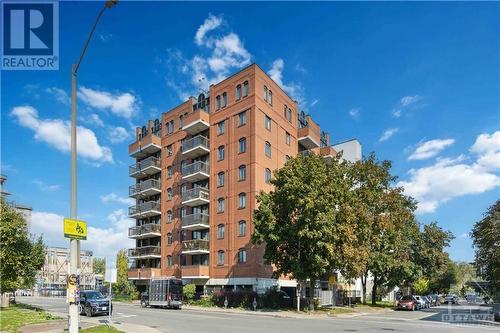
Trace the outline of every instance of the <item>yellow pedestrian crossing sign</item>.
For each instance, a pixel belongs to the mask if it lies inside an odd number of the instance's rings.
[[[86,240],[87,238],[87,225],[85,221],[78,220],[65,218],[64,221],[64,237],[73,239]]]

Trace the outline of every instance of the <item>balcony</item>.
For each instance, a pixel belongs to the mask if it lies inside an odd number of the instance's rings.
[[[186,191],[186,192],[181,193],[182,197],[182,204],[185,205],[192,207],[210,203],[209,202],[209,190],[206,188],[201,187],[197,187]]]
[[[144,247],[139,247],[131,249],[128,250],[128,258],[131,259],[136,259],[157,258],[161,258],[161,250],[160,246],[142,246]]]
[[[210,125],[209,124],[209,113],[201,109],[199,109],[184,117],[183,123],[187,125],[182,126],[182,129],[191,135],[195,135],[208,129]]]
[[[182,248],[181,250],[183,254],[188,254],[192,255],[201,254],[209,254],[209,241],[205,239],[196,239],[192,240],[187,240],[182,242]]]
[[[311,149],[313,148],[320,147],[320,131],[319,127],[310,120],[307,127],[303,127],[298,129],[298,141],[301,145],[307,149]]]
[[[128,279],[133,280],[150,279],[156,277],[160,277],[161,275],[161,269],[159,268],[130,268],[127,273]]]
[[[321,147],[319,152],[321,156],[323,156],[327,163],[331,162],[331,161],[337,154],[336,150],[331,146],[326,146],[328,147]]]
[[[209,147],[209,140],[203,136],[199,135],[189,139],[183,141],[182,146],[182,150],[183,158],[192,159],[208,154],[210,152]]]
[[[148,179],[148,180],[135,184],[129,187],[129,196],[133,198],[145,197],[157,194],[161,194],[161,185],[159,180],[152,179]]]
[[[133,206],[129,207],[129,217],[132,218],[140,218],[153,216],[162,214],[161,213],[161,207],[160,203],[153,201],[143,203]]]
[[[161,164],[160,159],[152,156],[139,162],[134,164],[129,167],[129,176],[134,178],[139,179],[161,172]]]
[[[209,228],[209,215],[200,213],[195,213],[197,214],[193,214],[187,215],[181,218],[182,222],[182,229],[185,230],[194,230],[205,229]]]
[[[191,164],[187,165],[182,168],[182,179],[191,182],[195,182],[210,178],[209,177],[209,166],[206,162],[198,161]]]
[[[156,237],[161,236],[161,228],[160,224],[159,224],[149,223],[151,224],[140,225],[142,226],[137,226],[129,228],[129,238],[136,239],[140,239],[152,237]]]
[[[153,133],[151,133],[133,143],[129,145],[129,154],[131,157],[141,159],[151,155],[161,150],[161,138]]]
[[[208,279],[209,277],[209,266],[197,265],[188,265],[186,266],[182,266],[181,269],[182,274],[182,278],[200,279]]]

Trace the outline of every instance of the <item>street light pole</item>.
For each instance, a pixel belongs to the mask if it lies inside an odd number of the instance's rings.
[[[72,65],[71,76],[72,81],[71,102],[71,187],[71,204],[70,215],[71,219],[77,219],[77,112],[76,108],[77,72],[89,44],[92,36],[101,17],[105,10],[114,6],[117,2],[117,0],[108,0],[99,13],[90,32],[83,49],[81,52],[77,63]],[[80,266],[80,240],[70,239],[70,260],[69,275],[74,274],[79,274]],[[78,333],[78,314],[79,316],[78,305],[75,300],[69,303],[69,333]]]

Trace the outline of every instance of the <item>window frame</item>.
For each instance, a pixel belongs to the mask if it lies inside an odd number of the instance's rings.
[[[219,122],[216,124],[217,132],[218,137],[219,135],[223,135],[225,132],[225,120],[223,120]]]
[[[221,109],[221,96],[219,95],[217,95],[215,99],[215,110],[217,111]]]
[[[225,264],[225,252],[224,250],[220,250],[216,253],[218,253],[217,261],[217,265],[220,266],[224,266]],[[222,256],[222,261],[220,260],[221,258]]]
[[[171,201],[173,199],[173,195],[172,188],[167,188],[166,191],[166,195],[167,201]]]
[[[246,179],[246,166],[245,164],[238,166],[238,181],[245,181]],[[244,177],[241,177],[242,173],[243,172]]]
[[[217,199],[217,213],[224,213],[225,211],[225,199],[221,197]]]
[[[271,183],[272,175],[272,171],[268,168],[266,168],[265,171],[265,182],[266,184],[270,184]]]
[[[238,250],[238,263],[246,263],[247,261],[246,249],[242,248],[241,248],[239,249]]]
[[[238,113],[238,126],[242,126],[246,124],[247,122],[247,118],[246,111],[241,111],[243,112]]]
[[[239,83],[236,87],[235,100],[237,101],[241,99],[242,95],[242,85],[240,84]]]
[[[225,173],[224,171],[220,171],[217,175],[217,187],[223,187],[225,184]]]
[[[170,246],[171,245],[173,244],[173,234],[169,232],[166,236],[167,240],[166,244]]]
[[[269,141],[265,141],[265,153],[266,157],[271,158],[272,156],[272,146],[270,142]],[[269,155],[268,153],[269,151]]]
[[[272,118],[270,117],[266,114],[265,117],[265,126],[266,130],[270,131],[271,133],[272,129]]]
[[[285,132],[285,142],[289,147],[291,144],[291,134],[286,131]]]
[[[241,154],[246,153],[246,149],[247,143],[246,137],[243,137],[239,139],[238,144],[238,153]]]
[[[247,197],[245,192],[242,192],[238,194],[238,209],[245,209],[247,205],[246,199]]]
[[[222,108],[228,107],[227,106],[228,103],[227,92],[223,92],[222,95]]]
[[[218,156],[218,161],[223,161],[225,158],[225,147],[226,146],[222,145],[218,147],[218,153],[217,158]]]
[[[242,93],[243,91],[242,97],[247,97],[249,93],[249,84],[248,80],[247,80],[243,82],[243,89]]]
[[[225,225],[222,223],[221,223],[217,225],[217,239],[224,239],[225,237]]]
[[[247,224],[245,220],[240,220],[238,223],[238,237],[242,237],[246,236],[247,226]],[[242,231],[243,228],[243,233]]]

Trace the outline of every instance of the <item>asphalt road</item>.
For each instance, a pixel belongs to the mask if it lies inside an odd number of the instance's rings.
[[[323,332],[424,332],[428,333],[437,332],[458,332],[500,332],[500,328],[480,325],[467,325],[442,322],[442,314],[449,312],[450,308],[444,306],[428,309],[424,311],[406,312],[398,311],[365,315],[349,318],[292,318],[274,317],[250,314],[223,313],[189,309],[175,310],[148,308],[142,308],[137,304],[114,302],[113,320],[120,322],[144,325],[155,328],[163,332],[174,333],[236,333],[245,332],[254,333],[283,332],[290,333],[295,332],[299,333],[310,332],[318,333]],[[26,297],[17,297],[18,302],[35,305],[52,312],[67,313],[67,305],[64,298]],[[452,313],[482,313],[485,309],[480,307],[455,306],[451,308]],[[91,321],[104,321],[108,317],[93,317]]]

